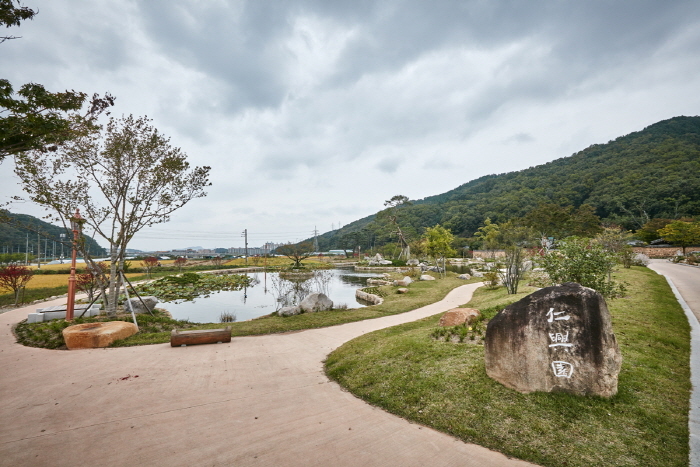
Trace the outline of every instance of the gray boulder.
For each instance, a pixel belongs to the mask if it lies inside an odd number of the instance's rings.
[[[282,308],[277,312],[279,316],[290,316],[297,315],[301,313],[299,306],[288,306]]]
[[[541,289],[500,311],[488,324],[485,339],[485,360],[487,375],[506,386],[524,393],[535,391],[554,392],[565,392],[580,395],[596,395],[609,398],[617,393],[617,384],[622,358],[612,327],[610,315],[603,297],[594,290],[575,283],[566,283],[560,286]]]
[[[420,262],[419,261],[418,259],[412,258],[414,259],[409,259],[407,262],[407,266],[418,266]]]
[[[467,280],[471,279],[471,275],[467,274],[460,274],[458,277],[458,279]]]
[[[391,265],[392,261],[386,260],[381,256],[381,254],[377,253],[374,257],[370,259],[368,263],[370,266]]]
[[[325,294],[319,293],[312,293],[305,298],[299,305],[302,312],[313,312],[324,311],[329,310],[333,308],[333,301],[328,298]]]
[[[130,312],[133,306],[134,313],[139,314],[148,313],[152,311],[155,307],[159,301],[156,296],[147,296],[145,297],[141,297],[140,301],[138,297],[130,298],[124,305],[124,309],[126,312]],[[132,305],[129,308],[129,302]],[[141,300],[145,303],[145,307]]]
[[[422,281],[427,281],[436,280],[434,277],[426,274],[422,275],[420,277],[421,282]]]

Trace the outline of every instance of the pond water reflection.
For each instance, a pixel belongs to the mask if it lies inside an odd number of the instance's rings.
[[[255,285],[236,291],[225,291],[214,293],[207,297],[201,297],[189,302],[177,303],[159,303],[157,307],[167,309],[175,319],[187,319],[193,322],[219,322],[221,314],[225,312],[235,314],[238,322],[247,320],[275,312],[280,306],[277,302],[281,287],[293,285],[290,281],[280,278],[278,273],[253,272],[247,274]],[[306,282],[304,289],[311,288],[313,292],[318,291],[319,285],[334,303],[335,308],[344,303],[349,308],[358,308],[366,306],[356,301],[355,294],[356,289],[365,287],[367,277],[378,277],[379,273],[357,272],[352,269],[335,269],[320,271],[327,276],[327,280],[316,281],[310,280]]]

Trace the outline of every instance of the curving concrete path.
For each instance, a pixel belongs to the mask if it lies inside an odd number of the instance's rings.
[[[691,355],[690,362],[692,390],[690,401],[689,423],[690,439],[690,467],[700,467],[700,322],[700,268],[681,264],[672,263],[667,260],[650,260],[649,268],[666,277],[674,292],[685,312],[691,327]]]
[[[325,377],[322,363],[329,352],[346,342],[367,332],[433,315],[468,302],[477,285],[469,284],[454,290],[443,301],[407,313],[328,328],[278,335],[238,338],[227,344],[172,348],[167,344],[126,348],[62,351],[28,348],[15,343],[10,328],[37,306],[10,311],[0,315],[0,465],[5,466],[259,466],[524,466],[531,465],[404,420],[358,400]],[[62,304],[60,300],[40,305]]]

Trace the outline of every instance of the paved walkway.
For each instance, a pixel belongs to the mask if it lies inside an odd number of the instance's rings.
[[[333,327],[280,335],[234,338],[230,344],[209,345],[172,348],[167,344],[126,348],[62,351],[29,348],[16,344],[9,329],[38,305],[0,314],[0,466],[330,466],[524,466],[531,465],[393,416],[350,395],[325,377],[322,363],[328,353],[348,341],[367,332],[436,314],[468,302],[475,287],[474,283],[453,290],[443,301],[408,313]],[[62,299],[37,306],[61,305]]]
[[[690,467],[700,467],[700,322],[700,268],[679,264],[675,264],[665,260],[651,260],[649,267],[660,274],[664,275],[669,282],[684,310],[691,326],[691,357],[690,361],[692,390],[690,402],[689,427],[690,435]]]

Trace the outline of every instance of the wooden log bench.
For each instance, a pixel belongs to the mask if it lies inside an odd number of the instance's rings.
[[[231,342],[231,328],[230,326],[223,329],[191,330],[189,331],[178,331],[177,329],[173,329],[171,333],[171,338],[170,342],[172,347],[201,344],[222,343],[226,343]]]

